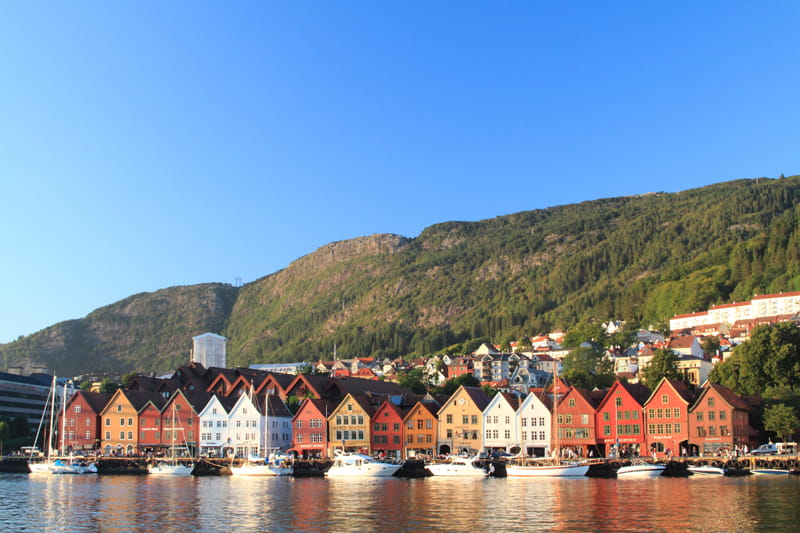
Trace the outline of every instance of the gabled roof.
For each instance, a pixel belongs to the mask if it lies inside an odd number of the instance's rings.
[[[71,400],[70,399],[70,404],[74,402],[78,398],[82,398],[87,405],[91,408],[94,413],[98,414],[103,411],[110,400],[113,396],[113,393],[105,393],[85,391],[76,391]]]
[[[468,387],[462,386],[464,390],[481,412],[487,407],[491,400],[484,390],[478,387]]]
[[[751,410],[751,406],[739,396],[726,387],[718,384],[709,384],[705,387],[704,387],[689,410],[695,410],[700,404],[703,398],[712,390],[716,392],[728,404],[735,409],[743,410],[748,412]]]
[[[333,413],[337,406],[334,402],[326,399],[312,398],[306,398],[298,409],[296,414],[293,416],[297,417],[302,411],[308,409],[310,405],[312,407],[321,414],[326,417]]]
[[[123,391],[122,394],[124,394],[130,403],[138,413],[149,403],[152,403],[160,412],[166,404],[166,400],[161,393],[148,391]]]

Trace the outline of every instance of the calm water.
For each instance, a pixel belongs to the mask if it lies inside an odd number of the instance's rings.
[[[127,476],[35,476],[0,473],[0,530],[5,531],[270,531],[380,531],[384,533],[399,531],[509,532],[514,531],[800,531],[800,477],[699,478],[636,480],[594,479],[462,479],[432,478],[408,480],[392,478],[384,480],[202,477],[170,478]]]

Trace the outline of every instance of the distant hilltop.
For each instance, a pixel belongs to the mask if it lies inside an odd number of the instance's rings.
[[[136,295],[98,309],[81,319],[65,321],[0,347],[3,369],[26,358],[41,362],[59,374],[78,374],[90,371],[124,372],[174,368],[189,360],[190,338],[210,331],[226,337],[229,366],[331,358],[335,350],[341,358],[417,356],[457,350],[466,342],[480,338],[503,344],[533,333],[565,329],[581,322],[621,319],[633,327],[640,325],[666,331],[675,314],[755,299],[753,295],[800,291],[800,237],[797,207],[800,202],[800,176],[778,179],[736,180],[685,191],[610,198],[517,213],[476,222],[445,222],[428,227],[417,238],[380,234],[327,244],[274,273],[240,287],[217,283],[175,287]]]

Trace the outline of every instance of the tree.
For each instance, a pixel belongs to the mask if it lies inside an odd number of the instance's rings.
[[[480,381],[471,374],[465,374],[449,380],[448,380],[437,389],[437,392],[450,396],[461,386],[475,387],[480,385]]]
[[[99,392],[104,393],[113,393],[120,387],[114,383],[110,379],[106,378],[102,380],[99,388]]]
[[[131,373],[124,374],[121,379],[122,384],[125,388],[129,388],[130,384],[134,381],[133,380],[139,376],[139,372],[129,372]]]
[[[581,388],[591,389],[608,387],[614,382],[613,363],[605,358],[603,353],[593,348],[585,347],[578,347],[571,351],[563,360],[562,364],[563,368],[562,377],[572,385]]]
[[[800,386],[800,328],[790,322],[774,325],[760,326],[754,329],[749,340],[736,347],[731,357],[716,367],[712,373],[712,379],[730,388],[738,394],[760,394],[769,387],[789,387],[794,389]]]
[[[398,376],[398,384],[403,387],[409,388],[416,394],[424,394],[428,391],[423,380],[423,367],[417,367]]]
[[[671,350],[667,348],[663,348],[655,351],[650,363],[646,368],[642,370],[645,383],[652,388],[663,378],[685,381],[685,377],[680,371],[677,366],[678,356]]]
[[[772,431],[785,442],[788,442],[793,434],[800,428],[800,421],[797,416],[795,409],[789,406],[782,404],[777,404],[765,409],[764,416],[764,426],[767,431]]]
[[[588,342],[597,347],[604,347],[608,338],[606,331],[601,324],[594,322],[581,322],[568,330],[564,338],[562,345],[568,348],[575,348],[581,346],[583,343]]]
[[[709,355],[713,355],[717,353],[720,347],[720,341],[719,337],[713,336],[708,336],[703,338],[701,344],[704,354]]]

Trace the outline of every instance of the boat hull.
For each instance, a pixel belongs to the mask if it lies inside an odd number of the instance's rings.
[[[401,465],[386,464],[380,463],[372,463],[372,464],[356,466],[346,466],[340,467],[332,466],[325,474],[326,477],[334,478],[339,477],[392,477],[401,467]]]
[[[175,476],[188,476],[192,474],[194,467],[180,464],[175,465],[167,464],[148,465],[148,474],[152,475]]]
[[[293,467],[277,467],[270,465],[244,465],[239,467],[230,467],[231,474],[235,476],[258,476],[262,477],[271,476],[286,476],[293,475]]]
[[[65,474],[69,475],[90,474],[97,474],[97,467],[93,465],[82,465],[62,463],[58,461],[54,462],[32,463],[27,464],[32,474]]]
[[[488,472],[482,469],[469,464],[456,464],[441,463],[437,464],[430,464],[425,467],[432,475],[437,476],[466,477],[484,477],[488,476]]]
[[[755,475],[786,475],[790,474],[790,471],[785,469],[778,469],[762,468],[757,469],[751,469],[750,472]]]
[[[686,469],[694,475],[705,476],[725,475],[725,471],[723,468],[711,466],[691,466]]]
[[[530,465],[506,465],[506,475],[509,477],[581,477],[586,475],[589,469],[589,464],[579,464],[575,465],[554,465],[550,466]]]
[[[622,479],[641,478],[652,478],[661,476],[666,467],[658,465],[634,465],[632,466],[626,466],[620,467],[617,471],[617,477]]]

